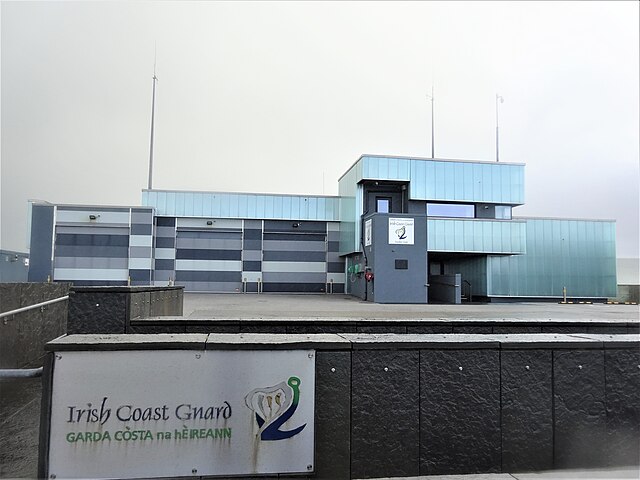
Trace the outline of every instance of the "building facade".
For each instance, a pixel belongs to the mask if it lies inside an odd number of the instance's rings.
[[[215,292],[345,293],[380,303],[459,303],[465,299],[497,300],[531,298],[561,298],[564,292],[572,298],[607,298],[616,296],[615,225],[613,221],[515,218],[512,210],[524,202],[524,168],[523,164],[363,155],[339,180],[339,196],[310,196],[143,190],[141,206],[121,207],[33,204],[31,218],[31,252],[29,281],[70,281],[80,285],[184,285],[187,292]]]

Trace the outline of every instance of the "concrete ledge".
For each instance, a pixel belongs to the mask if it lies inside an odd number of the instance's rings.
[[[121,350],[204,350],[208,335],[204,334],[155,334],[151,335],[141,334],[78,334],[63,336],[46,344],[45,351],[98,351]]]
[[[62,336],[48,343],[44,348],[48,351],[98,350],[147,350],[152,349],[165,350],[188,349],[196,350],[237,349],[245,350],[262,349],[274,350],[295,349],[340,350],[411,349],[454,349],[458,350],[473,349],[545,349],[549,350],[574,349],[631,348],[640,346],[640,338],[636,335],[577,335],[555,334],[358,334],[258,334],[254,333],[230,334],[219,334],[196,333],[192,334],[83,334]]]

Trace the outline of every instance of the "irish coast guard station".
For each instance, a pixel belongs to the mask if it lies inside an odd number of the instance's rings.
[[[515,217],[514,212],[525,201],[523,164],[363,155],[339,179],[339,196],[312,196],[157,190],[143,190],[141,206],[121,207],[32,203],[29,281],[63,281],[81,285],[184,285],[187,292],[254,292],[347,293],[377,303],[459,303],[468,299],[490,301],[563,298],[600,299],[616,296],[615,229],[614,221]]]

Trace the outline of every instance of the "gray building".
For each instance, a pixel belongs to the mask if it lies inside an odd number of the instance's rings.
[[[339,196],[309,196],[151,190],[142,190],[142,206],[121,207],[33,204],[31,224],[31,261],[29,281],[70,281],[78,285],[182,285],[191,292],[265,292],[346,293],[380,303],[426,303],[433,301],[456,303],[470,298],[497,301],[526,298],[556,299],[566,295],[587,299],[614,297],[616,293],[615,226],[613,221],[513,217],[514,208],[524,203],[524,168],[523,164],[362,155],[339,180]]]

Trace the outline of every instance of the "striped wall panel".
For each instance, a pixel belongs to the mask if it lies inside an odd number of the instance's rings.
[[[326,255],[327,223],[310,221],[299,222],[264,220],[263,255],[262,267],[264,292],[292,292],[321,293],[326,291],[327,268]]]
[[[178,225],[176,237],[175,262],[176,284],[185,286],[187,291],[239,292],[242,288],[242,220],[227,220],[201,226],[192,223],[194,219],[178,219]]]
[[[131,240],[129,250],[129,277],[131,285],[137,286],[152,285],[152,274],[154,266],[153,259],[153,210],[150,208],[132,208],[131,213],[130,235]]]
[[[243,231],[242,266],[242,278],[247,292],[258,292],[258,283],[262,281],[263,239],[263,220],[244,220]]]
[[[57,206],[55,216],[54,259],[54,280],[72,282],[77,285],[127,285],[129,276],[129,256],[130,208],[79,207]]]
[[[176,247],[176,218],[172,217],[155,217],[155,225],[154,264],[155,266],[153,279],[156,286],[163,286],[175,281],[176,276],[175,269]]]

